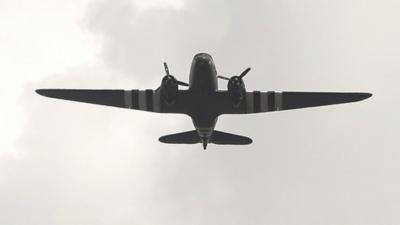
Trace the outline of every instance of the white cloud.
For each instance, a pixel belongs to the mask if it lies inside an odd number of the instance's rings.
[[[20,100],[21,94],[28,83],[37,81],[54,74],[62,72],[70,67],[82,64],[93,64],[99,49],[99,41],[80,27],[83,11],[88,1],[43,1],[39,3],[35,1],[7,1],[0,9],[1,18],[0,23],[0,39],[1,85],[0,100],[5,107],[0,112],[0,122],[3,126],[0,132],[0,136],[4,137],[0,149],[0,156],[18,155],[15,144],[16,139],[21,133],[27,117],[24,107],[25,102]]]
[[[153,8],[172,7],[175,9],[181,9],[184,7],[185,3],[185,1],[183,0],[132,0],[133,3],[138,7],[139,11],[144,11],[149,10]]]

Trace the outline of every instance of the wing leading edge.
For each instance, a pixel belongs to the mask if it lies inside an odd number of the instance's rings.
[[[373,95],[369,93],[346,93],[324,92],[272,92],[274,91],[266,92],[255,91],[253,92],[247,92],[246,99],[246,113],[255,113],[276,111],[296,109],[322,106],[355,102],[363,100],[368,98]]]

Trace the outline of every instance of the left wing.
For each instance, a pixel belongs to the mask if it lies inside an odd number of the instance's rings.
[[[41,95],[48,97],[74,101],[94,104],[139,110],[153,112],[161,112],[160,107],[160,96],[159,92],[150,89],[146,90],[99,90],[77,89],[39,89],[35,91]]]
[[[247,92],[244,103],[235,109],[233,106],[228,108],[224,107],[229,110],[224,110],[223,114],[233,114],[256,113],[278,111],[304,108],[340,104],[360,101],[373,96],[369,93],[348,93],[326,92],[276,92],[272,91],[266,92],[254,91],[252,92]]]

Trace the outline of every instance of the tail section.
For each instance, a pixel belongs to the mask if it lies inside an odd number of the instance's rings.
[[[252,143],[252,139],[251,139],[247,137],[237,135],[223,132],[218,131],[214,130],[212,135],[211,138],[210,143],[213,143],[219,145],[247,145]]]
[[[187,131],[189,132],[185,132],[174,134],[163,136],[159,138],[159,141],[164,143],[173,144],[191,144],[200,143],[200,138],[197,132],[198,131]]]
[[[252,140],[250,138],[233,134],[218,131],[214,130],[212,135],[209,139],[205,138],[201,138],[196,131],[191,131],[174,134],[163,136],[159,138],[160,142],[171,144],[191,144],[202,143],[204,149],[206,148],[208,143],[211,143],[219,145],[247,145],[252,143]]]

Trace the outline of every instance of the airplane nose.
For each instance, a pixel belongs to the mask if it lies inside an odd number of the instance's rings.
[[[201,62],[210,62],[208,61],[212,60],[211,54],[210,56],[208,53],[199,53],[194,56],[194,57],[196,61]]]

